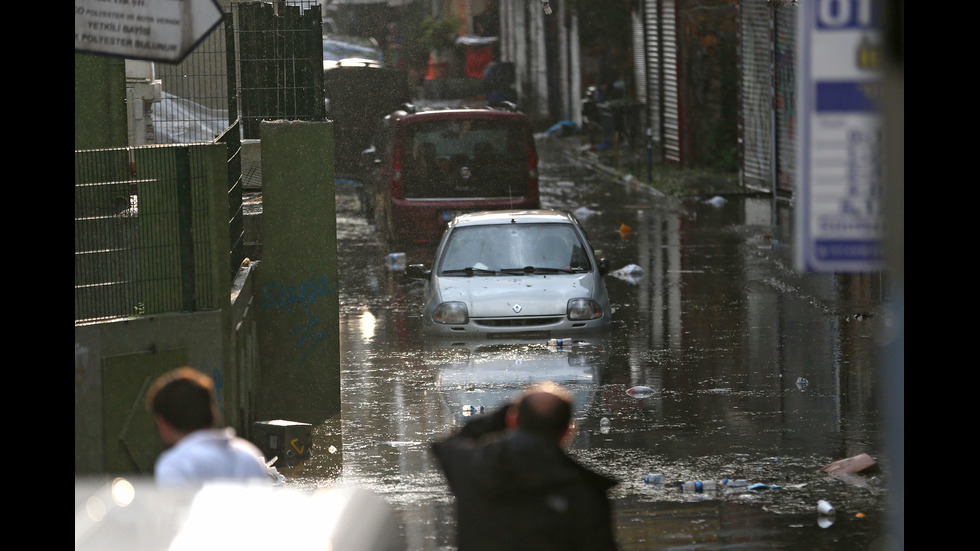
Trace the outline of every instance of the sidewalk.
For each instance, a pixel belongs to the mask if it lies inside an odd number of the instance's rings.
[[[588,135],[580,133],[563,137],[551,137],[543,133],[538,136],[539,140],[555,141],[557,146],[561,147],[566,158],[572,161],[588,165],[615,179],[632,184],[646,184],[656,193],[662,196],[707,196],[757,193],[757,190],[748,189],[741,185],[736,170],[729,173],[710,169],[678,167],[666,164],[650,155],[652,159],[648,162],[648,153],[645,148],[631,147],[610,148],[601,151],[591,142]]]

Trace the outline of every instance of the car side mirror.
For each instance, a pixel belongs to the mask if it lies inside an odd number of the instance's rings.
[[[407,266],[406,271],[406,275],[411,279],[428,279],[431,273],[429,270],[426,270],[424,265],[420,264],[412,264]]]
[[[605,276],[609,270],[609,266],[608,261],[605,257],[601,257],[603,258],[598,259],[598,266],[600,275]]]

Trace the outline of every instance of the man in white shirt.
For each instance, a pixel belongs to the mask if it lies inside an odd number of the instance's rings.
[[[168,449],[159,456],[155,465],[155,479],[160,486],[192,485],[215,480],[251,480],[268,483],[276,476],[266,464],[260,450],[250,442],[236,436],[232,428],[216,428],[218,413],[215,403],[216,393],[212,379],[191,367],[182,367],[163,375],[154,382],[147,394],[147,406],[155,421],[160,437]]]

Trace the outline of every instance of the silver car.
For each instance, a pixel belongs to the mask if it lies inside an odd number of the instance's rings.
[[[409,266],[408,276],[426,280],[423,324],[428,333],[449,338],[483,337],[494,338],[560,339],[608,329],[611,317],[610,305],[603,277],[606,270],[605,260],[597,258],[578,222],[569,214],[547,210],[487,211],[460,215],[449,224],[436,251],[432,269],[419,265]]]

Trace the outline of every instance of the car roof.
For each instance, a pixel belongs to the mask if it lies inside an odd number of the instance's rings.
[[[426,107],[418,108],[410,104],[406,104],[391,114],[393,118],[404,120],[447,119],[485,118],[490,119],[516,119],[527,120],[527,115],[518,110],[504,109],[485,107],[463,107],[441,108],[430,108]]]
[[[330,70],[339,67],[352,67],[359,68],[363,67],[372,68],[383,68],[383,65],[378,61],[373,59],[352,57],[336,60],[324,60],[323,65],[325,70]]]
[[[383,52],[375,40],[360,37],[340,35],[323,35],[322,41],[324,52],[324,62],[336,61],[347,59],[362,59],[371,60],[376,63],[383,64]]]
[[[460,215],[450,224],[450,228],[513,223],[517,224],[538,223],[555,223],[574,224],[575,220],[570,214],[554,210],[543,209],[539,210],[510,210],[473,212]]]

